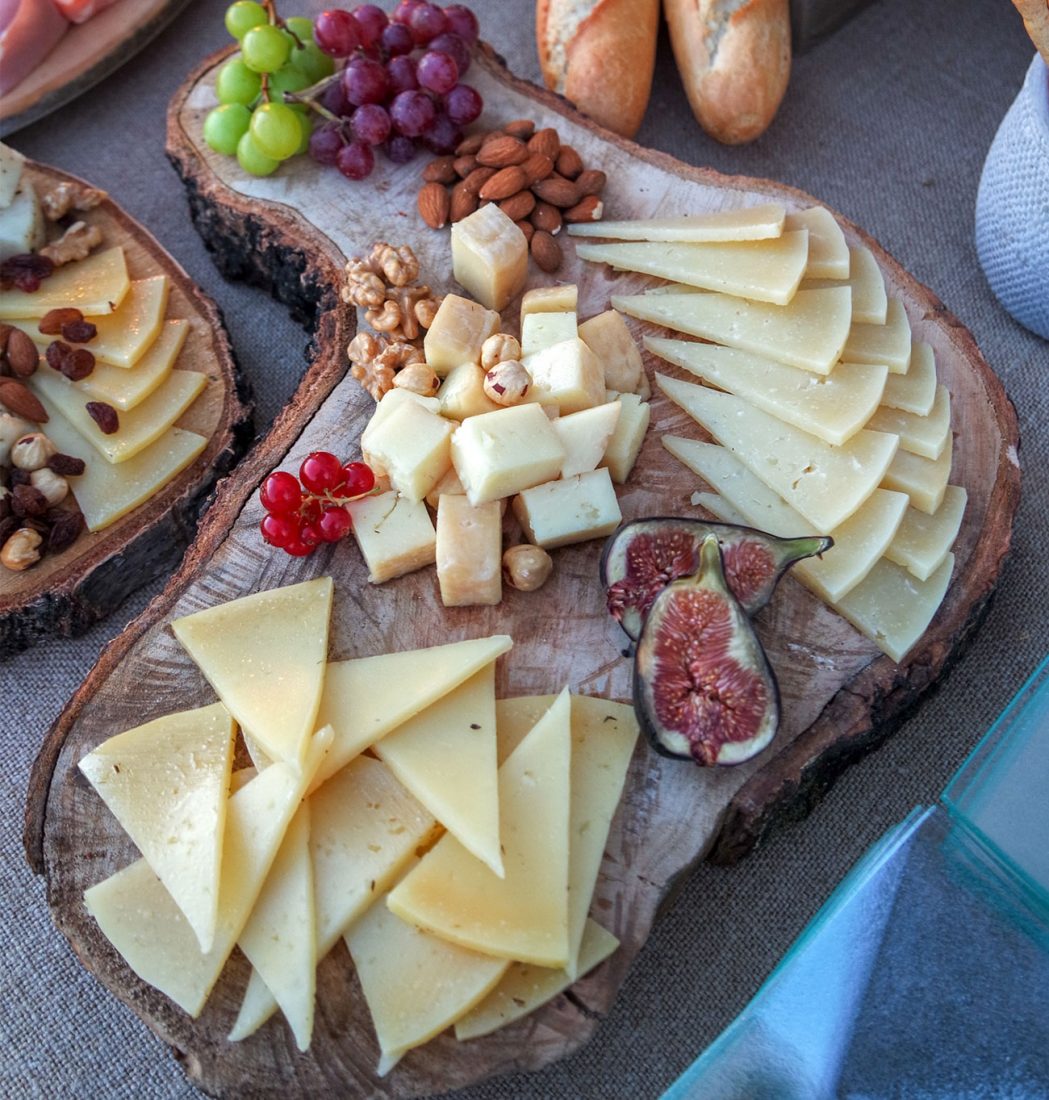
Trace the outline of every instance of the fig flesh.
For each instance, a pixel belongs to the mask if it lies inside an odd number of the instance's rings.
[[[672,581],[693,575],[699,567],[699,550],[705,538],[713,533],[721,544],[726,582],[749,616],[766,605],[783,574],[796,562],[824,552],[834,544],[832,538],[821,536],[782,538],[745,526],[673,517],[638,519],[619,528],[606,542],[601,561],[601,581],[606,590],[609,612],[633,641],[639,638],[645,618],[656,597]]]
[[[700,542],[698,568],[694,575],[670,582],[656,597],[644,623],[635,658],[633,691],[635,709],[640,723],[654,748],[663,755],[693,760],[703,766],[740,763],[756,755],[771,742],[779,723],[780,703],[776,679],[744,608],[732,593],[725,578],[718,535],[710,533]]]

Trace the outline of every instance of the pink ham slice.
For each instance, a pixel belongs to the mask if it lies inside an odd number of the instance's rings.
[[[20,83],[43,59],[52,50],[70,25],[50,0],[2,0],[3,4],[0,21],[0,95],[5,94]]]
[[[77,24],[83,23],[104,9],[112,5],[117,0],[53,0],[54,4],[70,22]]]

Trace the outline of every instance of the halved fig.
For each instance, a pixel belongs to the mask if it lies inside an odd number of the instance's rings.
[[[750,616],[766,605],[783,574],[796,562],[824,552],[834,544],[832,538],[821,536],[782,538],[749,527],[675,517],[654,517],[626,523],[608,538],[601,558],[601,581],[606,590],[609,613],[617,620],[630,638],[636,641],[655,598],[671,581],[694,574],[699,566],[699,549],[707,535],[714,534],[720,543],[728,586]]]
[[[663,755],[694,760],[698,765],[737,764],[753,757],[771,741],[778,727],[780,706],[777,682],[764,651],[740,602],[732,594],[725,578],[718,535],[711,533],[700,543],[698,569],[693,576],[671,582],[656,597],[646,619],[637,648],[633,686],[635,711],[653,747]]]

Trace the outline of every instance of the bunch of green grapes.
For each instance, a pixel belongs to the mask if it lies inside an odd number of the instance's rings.
[[[315,44],[311,19],[295,16],[284,21],[277,18],[272,3],[263,4],[251,0],[236,0],[225,12],[225,27],[240,44],[240,53],[227,61],[217,73],[215,86],[220,105],[206,116],[203,133],[206,143],[220,154],[236,156],[241,167],[250,174],[264,177],[274,172],[282,161],[307,150],[312,128],[307,106],[300,104],[288,104],[283,101],[284,92],[300,92],[333,73],[334,61]]]

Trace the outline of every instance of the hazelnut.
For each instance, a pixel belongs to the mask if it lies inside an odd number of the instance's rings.
[[[13,571],[23,571],[37,562],[40,558],[39,548],[42,542],[42,536],[36,531],[29,528],[19,528],[7,540],[0,551],[0,564]]]
[[[393,385],[427,397],[436,394],[440,384],[438,377],[434,371],[424,363],[413,363],[398,371],[394,377]]]
[[[56,505],[67,497],[69,490],[69,485],[65,478],[46,467],[32,471],[30,478],[30,485],[43,495],[51,506]]]
[[[10,413],[0,412],[0,466],[10,464],[11,449],[17,440],[33,431],[33,425],[27,421]]]
[[[505,361],[518,361],[522,358],[520,342],[514,337],[504,333],[499,333],[488,337],[484,342],[481,349],[481,365],[486,371]]]
[[[514,405],[522,401],[528,392],[532,380],[526,368],[518,361],[505,361],[497,364],[486,372],[483,384],[484,393],[495,403],[504,406]]]
[[[503,575],[506,583],[520,591],[533,591],[541,587],[550,576],[553,566],[552,558],[543,548],[528,544],[521,544],[508,548],[502,557]]]
[[[36,471],[46,466],[49,459],[57,453],[57,449],[48,437],[40,432],[33,432],[22,436],[16,441],[11,449],[10,456],[11,464],[17,468],[28,471]]]

